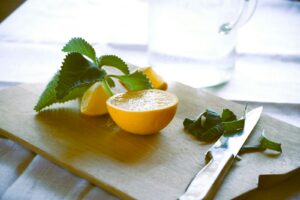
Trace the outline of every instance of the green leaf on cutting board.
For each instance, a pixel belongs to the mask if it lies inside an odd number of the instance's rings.
[[[237,117],[236,116],[231,110],[227,109],[223,109],[223,111],[221,117],[222,122],[225,122],[237,120]]]
[[[229,137],[232,135],[240,133],[244,128],[245,122],[245,118],[246,114],[240,119],[238,121],[236,115],[232,111],[228,109],[224,109],[221,116],[216,112],[208,109],[199,115],[196,119],[192,119],[186,118],[183,122],[184,127],[187,132],[197,137],[200,141],[209,142],[218,139],[221,135],[227,136],[223,138]],[[244,145],[241,149],[239,153],[241,154],[245,153],[261,151],[265,151],[267,149],[282,153],[281,145],[280,143],[273,141],[266,136],[263,131],[260,138],[259,144],[250,146]]]
[[[85,91],[89,88],[89,86],[81,87],[82,88],[77,88],[73,90],[66,96],[62,99],[58,100],[56,97],[56,92],[55,87],[56,89],[59,73],[59,71],[58,71],[48,84],[43,92],[39,98],[38,102],[37,103],[34,108],[34,110],[36,110],[38,112],[47,107],[55,103],[63,103],[68,101],[73,100],[77,98],[82,96]]]
[[[281,143],[276,142],[270,139],[265,135],[264,131],[263,131],[260,138],[259,143],[260,144],[250,146],[248,145],[244,145],[241,149],[239,153],[240,154],[248,153],[253,152],[261,152],[267,150],[267,149],[279,152],[280,153],[282,153]]]
[[[282,152],[281,143],[276,142],[271,140],[272,139],[267,138],[264,132],[263,130],[263,132],[260,139],[260,145],[263,149],[264,148],[276,151],[281,153]]]
[[[214,140],[218,138],[222,135],[224,134],[229,135],[239,132],[243,129],[244,125],[244,119],[236,120],[236,116],[233,112],[228,109],[224,109],[221,116],[216,112],[209,109],[206,110],[206,111],[201,114],[195,119],[190,119],[186,118],[183,123],[185,130],[195,136],[201,141],[209,142]]]
[[[242,131],[244,129],[245,119],[243,118],[239,120],[237,120],[226,122],[222,122],[224,130],[224,135],[229,136],[233,134],[235,134]]]
[[[59,76],[59,72],[58,71],[47,85],[46,87],[39,98],[38,102],[37,103],[34,108],[35,111],[40,111],[44,108],[48,106],[52,105],[52,104],[57,102],[56,96],[56,92],[55,88],[56,88]]]

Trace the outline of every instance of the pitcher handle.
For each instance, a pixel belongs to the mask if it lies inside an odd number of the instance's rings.
[[[235,21],[225,23],[220,26],[219,31],[220,34],[227,34],[234,29],[235,29],[243,25],[248,22],[251,17],[252,17],[257,6],[257,0],[243,0],[243,4],[241,9]],[[250,5],[252,1],[252,5],[251,7]],[[252,7],[252,10],[251,8]]]

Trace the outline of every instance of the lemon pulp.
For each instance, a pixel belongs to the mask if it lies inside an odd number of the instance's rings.
[[[110,103],[115,106],[121,109],[131,111],[148,111],[153,110],[160,109],[176,104],[178,100],[174,96],[167,92],[159,91],[161,90],[149,89],[151,90],[131,91],[130,91],[126,93],[117,95],[112,99]]]
[[[115,95],[109,98],[106,103],[108,111],[111,117],[120,128],[131,133],[138,134],[151,134],[156,133],[168,125],[173,118],[176,112],[178,101],[177,97],[173,94],[162,90],[154,89],[148,89],[150,90],[132,91],[123,93]]]

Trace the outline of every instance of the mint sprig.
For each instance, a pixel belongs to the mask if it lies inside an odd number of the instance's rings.
[[[185,130],[186,130],[190,133],[195,136],[201,141],[210,142],[218,138],[223,134],[228,136],[229,135],[234,134],[239,132],[243,129],[244,125],[244,118],[243,118],[239,120],[238,121],[236,116],[233,112],[228,109],[224,109],[221,116],[216,112],[209,109],[206,110],[206,111],[202,113],[195,119],[190,119],[186,118],[183,123]]]
[[[151,88],[150,82],[144,74],[135,72],[130,74],[127,64],[120,58],[114,55],[104,55],[98,58],[97,57],[94,48],[88,42],[81,38],[73,38],[63,47],[63,51],[68,53],[64,59],[60,69],[50,81],[41,95],[34,109],[38,112],[47,107],[55,103],[61,103],[81,97],[88,88],[93,84],[98,81],[102,83],[108,95],[114,95],[110,88],[116,86],[112,78],[113,77],[119,79],[124,84],[128,90],[139,90]],[[103,68],[103,66],[107,66],[114,67],[121,71],[123,75],[108,74]]]

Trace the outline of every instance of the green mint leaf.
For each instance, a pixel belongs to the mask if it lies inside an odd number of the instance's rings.
[[[56,92],[55,88],[57,87],[58,77],[59,77],[59,73],[58,71],[47,85],[45,89],[40,96],[38,101],[34,108],[34,110],[38,112],[44,108],[51,105],[52,104],[56,102],[57,102],[56,97]]]
[[[115,75],[109,75],[112,77],[119,79],[125,86],[128,90],[133,91],[139,90],[150,89],[152,88],[151,84],[149,80],[144,73],[143,73],[139,71],[135,71],[134,73],[126,75],[119,76]]]
[[[266,150],[267,149],[259,145],[249,146],[245,145],[240,149],[239,154],[242,154],[254,152],[261,152]]]
[[[221,122],[221,118],[219,114],[214,111],[207,109],[206,111],[201,114],[194,120],[186,118],[183,123],[185,129],[190,133],[198,138],[199,140],[208,142],[213,140],[217,138],[222,135],[224,130],[223,125]]]
[[[56,96],[56,92],[55,88],[57,87],[57,84],[59,76],[59,72],[57,72],[50,82],[47,85],[45,89],[41,95],[34,109],[35,110],[38,112],[47,107],[55,103],[63,103],[77,98],[82,96],[84,92],[88,89],[89,86],[78,88],[77,88],[73,90],[66,96],[62,99],[61,100],[57,100]]]
[[[111,77],[107,76],[106,75],[105,79],[109,86],[109,87],[114,88],[115,86],[115,84]]]
[[[194,120],[186,118],[183,123],[185,129],[189,130],[200,129],[203,131],[205,131],[209,129],[213,126],[218,124],[221,123],[221,119],[218,113],[215,112],[209,109],[206,110],[206,111],[202,113]]]
[[[108,66],[116,68],[126,75],[130,74],[129,73],[129,70],[127,64],[120,58],[114,55],[104,55],[100,57],[98,61],[100,67],[104,66]]]
[[[198,137],[200,141],[209,142],[210,142],[220,137],[223,133],[224,129],[222,123],[220,123],[210,128],[201,134],[198,135],[197,137]]]
[[[66,97],[73,90],[77,88],[89,86],[98,81],[102,80],[106,74],[106,72],[93,65],[93,64],[84,58],[81,54],[77,53],[72,53],[67,55],[63,63],[60,71],[56,89],[56,97],[59,101],[60,100]]]
[[[228,122],[224,122],[222,123],[224,128],[224,135],[228,136],[234,134],[235,134],[243,130],[244,129],[245,119],[239,119],[241,120],[237,120]]]
[[[236,116],[233,112],[228,109],[224,109],[221,117],[217,112],[216,112],[212,110],[208,109],[207,110],[199,115],[195,120],[186,118],[183,122],[184,128],[190,133],[195,136],[201,141],[209,142],[214,140],[218,138],[222,135],[229,136],[238,133],[242,130],[243,130],[245,121],[244,119],[236,120]]]
[[[244,128],[245,123],[245,119],[246,113],[244,114],[244,118],[237,120],[236,116],[233,112],[228,109],[224,109],[220,118],[219,114],[211,110],[207,109],[206,111],[202,113],[195,119],[191,119],[187,118],[183,120],[184,129],[189,133],[197,137],[200,141],[209,142],[213,141],[221,136],[227,136],[221,138],[221,143],[223,139],[224,140],[228,140],[231,135],[240,133]],[[263,131],[260,141],[260,145],[248,146],[243,146],[240,151],[239,154],[247,153],[252,152],[264,151],[267,149],[273,150],[281,153],[282,151],[280,143],[271,140],[265,136]],[[223,140],[224,144],[227,142]],[[245,108],[245,113],[247,112]]]
[[[237,117],[236,116],[231,110],[227,109],[223,109],[222,115],[221,118],[222,122],[225,122],[237,120]]]
[[[84,39],[80,38],[73,38],[63,47],[62,51],[70,53],[79,53],[83,55],[88,57],[89,58],[96,64],[98,63],[95,51],[93,47],[87,42]]]
[[[264,132],[263,131],[260,141],[260,145],[263,149],[264,148],[276,151],[281,153],[282,152],[281,143],[276,142],[271,140],[265,136]]]
[[[273,150],[278,152],[282,153],[281,143],[275,142],[271,140],[265,136],[264,132],[263,132],[260,139],[260,144],[251,146],[244,145],[241,149],[239,153],[240,154],[242,154],[254,152],[261,152],[266,150],[267,149]]]
[[[203,115],[205,120],[202,121],[202,125],[205,130],[207,130],[216,125],[220,123],[221,123],[221,119],[220,115],[216,112],[212,110],[208,109],[207,109],[205,113]]]
[[[58,103],[61,103],[69,101],[77,98],[83,96],[84,92],[93,84],[90,84],[83,86],[72,89],[72,91],[71,91],[65,96],[64,97],[64,98],[58,100]]]
[[[107,94],[110,94],[108,95],[112,96],[115,94],[111,91],[110,87],[107,82],[105,78],[101,81],[103,87]]]
[[[183,122],[184,128],[185,129],[188,131],[190,131],[190,132],[196,129],[201,129],[199,130],[203,129],[202,125],[201,124],[201,118],[204,114],[204,112],[200,114],[197,118],[193,120],[194,119],[185,118]]]
[[[188,119],[190,118],[185,118],[183,122],[184,128],[185,129],[189,131],[191,131],[197,128],[197,124],[199,124],[199,128],[201,128],[201,123],[197,122],[197,118],[196,120]]]

